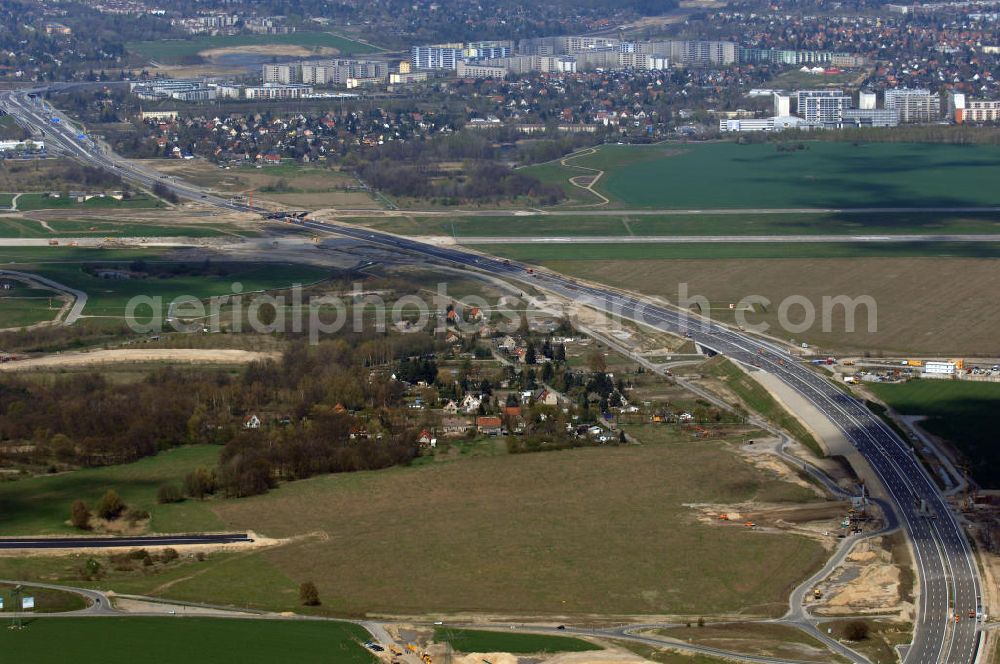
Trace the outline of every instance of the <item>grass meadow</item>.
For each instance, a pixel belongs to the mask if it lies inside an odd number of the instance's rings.
[[[357,55],[377,52],[379,48],[330,33],[314,31],[302,31],[288,34],[264,35],[247,34],[193,37],[189,39],[174,39],[126,43],[126,50],[158,62],[174,63],[196,55],[205,50],[246,46],[291,45],[307,48],[328,48],[337,49],[340,53]]]
[[[103,617],[85,618],[33,619],[24,630],[0,630],[0,650],[9,661],[31,661],[40,664],[61,664],[69,659],[78,664],[130,664],[138,660],[148,664],[173,664],[177,662],[239,662],[243,664],[268,664],[279,661],[304,663],[372,664],[378,660],[361,645],[371,637],[363,628],[353,624],[324,621],[260,620],[202,618]]]
[[[692,236],[805,235],[845,235],[848,242],[851,235],[942,234],[979,234],[1000,233],[1000,214],[980,213],[832,213],[710,214],[630,215],[598,216],[581,211],[577,216],[458,216],[448,218],[412,216],[353,218],[349,222],[380,230],[414,236],[427,235],[453,236],[459,239],[481,237],[511,238],[512,243],[524,237],[651,236],[688,235]]]
[[[514,654],[526,654],[593,651],[603,649],[584,640],[574,638],[522,633],[444,628],[439,628],[434,631],[434,642],[448,642],[455,651],[466,653],[504,652]]]
[[[925,430],[952,443],[960,453],[976,481],[985,489],[1000,489],[1000,451],[997,446],[995,433],[1000,425],[1000,384],[966,381],[929,379],[909,381],[903,384],[871,384],[870,389],[897,412],[906,415],[922,415],[928,418],[919,424]]]
[[[785,607],[788,589],[821,564],[825,554],[819,543],[795,535],[773,534],[701,523],[688,502],[814,501],[813,493],[744,464],[724,440],[676,439],[639,425],[629,428],[646,445],[517,455],[458,455],[439,462],[378,471],[331,475],[285,484],[263,496],[237,500],[215,499],[160,506],[153,500],[158,486],[212,461],[219,448],[183,448],[132,464],[0,484],[0,533],[64,533],[70,502],[77,497],[94,500],[109,487],[117,489],[127,502],[150,510],[155,532],[248,529],[270,537],[295,537],[280,547],[235,553],[212,553],[202,562],[189,555],[148,569],[118,571],[105,560],[103,578],[87,580],[79,557],[0,558],[0,578],[53,581],[184,600],[299,611],[297,584],[310,579],[318,585],[322,606],[309,611],[336,615],[485,613],[523,615],[709,614],[742,611],[749,615],[778,615]]]
[[[930,144],[804,142],[805,150],[780,151],[775,144],[739,145],[730,141],[687,145],[603,146],[594,154],[573,158],[569,163],[607,171],[595,187],[618,207],[680,209],[727,208],[857,208],[994,206],[1000,204],[1000,194],[994,184],[1000,176],[1000,147]],[[546,165],[536,171],[539,178],[558,183],[581,173],[577,169]],[[531,175],[533,166],[524,170]]]

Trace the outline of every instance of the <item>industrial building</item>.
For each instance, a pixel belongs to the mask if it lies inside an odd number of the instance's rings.
[[[850,109],[844,109],[842,113],[842,126],[867,127],[894,127],[899,125],[899,116],[897,110],[887,109],[879,109],[874,108]]]
[[[313,93],[313,87],[308,85],[300,84],[288,84],[266,83],[260,86],[247,86],[242,88],[242,97],[249,100],[258,99],[272,100],[279,99],[298,99]]]
[[[131,82],[130,87],[131,92],[136,98],[150,100],[173,99],[181,101],[192,102],[209,101],[215,99],[216,93],[215,89],[200,81],[192,81],[168,79],[156,79],[145,82]]]

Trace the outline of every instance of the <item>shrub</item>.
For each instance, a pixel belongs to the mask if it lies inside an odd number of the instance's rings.
[[[157,492],[157,502],[161,504],[165,504],[182,502],[184,500],[184,496],[179,486],[172,484],[165,484],[160,486]]]
[[[317,606],[321,604],[319,597],[318,590],[313,582],[308,581],[300,584],[299,595],[303,605],[308,606]]]
[[[117,493],[113,490],[108,490],[100,500],[97,505],[96,512],[102,518],[108,520],[112,520],[121,515],[125,508],[125,504]]]
[[[85,503],[81,500],[75,500],[71,507],[71,523],[73,527],[82,530],[90,530],[90,524],[91,512]]]
[[[861,641],[867,639],[869,635],[869,625],[863,621],[853,621],[846,624],[845,627],[844,634],[847,639],[853,641]]]

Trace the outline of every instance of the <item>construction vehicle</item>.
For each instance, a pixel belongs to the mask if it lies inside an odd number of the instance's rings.
[[[814,599],[818,600],[822,598],[822,593],[821,589],[817,587],[817,588],[814,589],[813,594]]]

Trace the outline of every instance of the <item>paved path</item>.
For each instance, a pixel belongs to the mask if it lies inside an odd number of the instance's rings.
[[[122,547],[165,546],[196,544],[224,544],[253,542],[247,533],[226,533],[222,534],[191,534],[115,537],[39,537],[5,538],[0,539],[0,549],[32,550],[41,549],[117,548]]]
[[[63,321],[63,325],[72,325],[81,317],[83,310],[86,305],[88,297],[86,293],[55,281],[32,273],[8,270],[0,270],[0,276],[7,275],[13,277],[17,277],[34,281],[57,291],[62,292],[73,297],[74,301]]]
[[[873,235],[841,235],[651,235],[591,236],[465,236],[455,238],[459,244],[639,244],[658,243],[681,244],[706,243],[853,243],[861,242],[896,243],[968,242],[1000,242],[1000,234],[953,234],[935,235],[913,234]]]
[[[783,215],[787,214],[810,215],[837,214],[845,215],[868,214],[933,213],[947,214],[964,213],[1000,213],[1000,206],[980,207],[903,207],[881,208],[876,207],[852,208],[705,208],[692,209],[632,208],[594,210],[580,207],[573,209],[469,209],[440,210],[410,209],[379,210],[344,208],[335,211],[345,217],[407,216],[452,217],[566,216],[696,216],[707,215],[718,216],[741,215]]]

